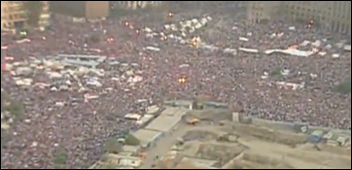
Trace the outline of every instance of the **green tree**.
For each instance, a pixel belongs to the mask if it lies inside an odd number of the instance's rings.
[[[281,73],[282,69],[281,68],[277,68],[273,70],[270,72],[271,77],[272,76],[281,76]]]
[[[23,2],[23,6],[26,11],[27,9],[28,24],[35,27],[39,25],[40,15],[42,14],[44,6],[43,3],[43,1],[21,1]]]
[[[7,139],[5,137],[1,137],[1,150],[6,148],[7,146]]]
[[[67,153],[64,149],[60,149],[54,158],[53,161],[54,166],[61,169],[60,167],[62,167],[66,165],[68,157]]]
[[[295,21],[300,24],[306,24],[307,21],[305,19],[301,18],[296,18]]]
[[[116,140],[118,139],[113,139],[115,138],[108,140],[106,144],[105,145],[105,151],[109,153],[113,153],[116,154],[122,151],[122,145]]]
[[[100,36],[95,34],[90,37],[90,42],[93,43],[99,43],[101,40]]]
[[[4,131],[3,130],[2,128],[1,131],[1,150],[6,149],[9,141],[10,141],[9,135]]]
[[[336,91],[342,94],[350,94],[351,92],[351,79],[350,77],[345,80],[341,82],[335,87],[335,91]]]
[[[127,136],[125,142],[126,145],[135,146],[139,145],[140,143],[140,141],[134,136],[130,134],[130,135]]]
[[[6,110],[11,113],[11,115],[15,118],[17,118],[21,115],[22,111],[21,107],[20,105],[15,103],[16,102],[12,102],[7,106],[5,106],[5,110]]]

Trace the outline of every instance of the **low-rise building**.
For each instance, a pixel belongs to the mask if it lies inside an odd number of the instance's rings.
[[[140,147],[138,146],[136,146],[124,145],[122,149],[122,152],[118,154],[121,154],[119,155],[130,156],[139,156]]]
[[[165,133],[166,134],[173,131],[173,130],[176,126],[181,120],[181,117],[169,116],[165,115],[161,115],[158,117],[148,125],[147,124],[146,129],[151,130],[152,130]]]
[[[154,116],[154,115],[149,114],[145,114],[144,116],[139,119],[136,123],[137,124],[141,127],[143,128],[153,120]]]
[[[145,148],[154,146],[154,145],[159,138],[161,137],[162,133],[163,132],[151,130],[145,129],[141,129],[137,131],[132,135],[139,140],[140,144],[141,147]]]
[[[1,1],[1,30],[10,31],[15,31],[15,28],[21,29],[21,28],[26,26],[27,25],[28,17],[28,12],[24,6],[23,3],[28,1]],[[43,3],[43,10],[39,17],[40,17],[38,25],[41,30],[44,30],[46,26],[50,25],[50,19],[51,15],[49,12],[49,5],[46,1],[42,1]]]
[[[142,164],[142,160],[140,158],[136,157],[120,157],[119,162],[119,166],[124,167],[132,167],[136,168],[140,166]]]
[[[145,127],[145,129],[162,132],[162,135],[168,135],[173,132],[181,121],[184,116],[189,110],[189,109],[182,108],[166,107],[164,111],[156,118],[149,124]]]
[[[159,112],[161,112],[159,111],[163,109],[161,108],[156,105],[151,105],[153,106],[149,106],[146,111],[148,113],[146,114],[154,115],[158,113]]]
[[[89,168],[90,169],[121,169],[121,167],[132,167],[126,169],[137,168],[142,164],[142,159],[141,161],[140,157],[128,156],[116,154],[107,154],[105,155],[104,155],[102,160],[98,162]]]
[[[248,23],[259,23],[267,20],[276,19],[280,19],[302,21],[307,23],[311,22],[313,24],[318,25],[322,28],[329,30],[347,34],[351,36],[351,1],[326,1],[322,2],[318,1],[248,1],[247,8],[247,19]]]

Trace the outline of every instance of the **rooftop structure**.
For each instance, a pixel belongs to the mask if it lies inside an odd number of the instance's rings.
[[[140,145],[143,146],[148,146],[158,139],[160,137],[161,133],[162,132],[150,130],[145,129],[141,129],[137,131],[132,135],[140,141]]]
[[[172,131],[173,128],[180,122],[182,118],[186,113],[187,112],[185,109],[177,108],[166,108],[161,114],[161,115],[154,120],[148,125],[147,124],[146,129],[153,130],[161,132],[167,132]]]
[[[103,159],[92,166],[88,169],[132,169],[136,168],[140,166],[142,162],[140,158],[139,157],[127,156],[115,154],[105,154],[103,157]]]

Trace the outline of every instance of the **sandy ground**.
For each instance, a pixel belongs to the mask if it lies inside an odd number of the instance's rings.
[[[169,136],[167,136],[161,139],[156,143],[155,147],[151,148],[147,153],[146,160],[145,158],[143,165],[138,169],[151,169],[153,166],[159,160],[155,158],[158,157],[156,156],[160,157],[167,154],[175,143],[177,139],[178,138],[183,136],[190,128],[185,126],[180,126],[178,129]]]
[[[314,150],[312,145],[308,144],[300,146],[297,148],[293,148],[283,145],[270,143],[262,141],[256,140],[252,140],[250,141],[239,141],[242,143],[250,147],[251,148],[249,152],[254,154],[263,155],[280,160],[284,161],[291,165],[296,169],[333,169],[331,168],[339,169],[343,169],[347,168],[351,169],[351,156],[345,156],[327,152]]]
[[[240,164],[243,168],[264,169],[278,168],[287,169],[347,169],[345,168],[351,169],[351,158],[350,151],[346,151],[341,148],[336,148],[336,152],[331,152],[331,148],[325,150],[323,146],[321,152],[314,149],[313,145],[309,144],[304,144],[294,147],[262,140],[254,137],[249,134],[241,135],[237,143],[229,143],[226,145],[236,145],[240,144],[249,147],[249,149],[236,158],[228,158],[232,160],[225,165],[232,169],[230,164]],[[207,125],[197,126],[182,125],[170,135],[159,140],[154,147],[147,152],[147,156],[143,164],[139,169],[158,169],[152,166],[156,164],[161,160],[155,157],[161,157],[169,152],[171,148],[176,142],[177,139],[185,135],[187,132],[196,130],[209,131],[213,133],[221,134],[228,133],[223,130],[223,127]],[[248,160],[247,157],[257,157],[260,156],[267,158],[271,162],[279,162],[275,166],[270,163],[267,163],[254,160]],[[190,149],[191,147],[179,154],[190,156],[195,156],[196,149]],[[186,143],[195,147],[201,143],[208,143],[204,141],[194,141]],[[241,134],[241,132],[235,132],[237,131],[231,133]],[[216,140],[208,142],[213,144]]]

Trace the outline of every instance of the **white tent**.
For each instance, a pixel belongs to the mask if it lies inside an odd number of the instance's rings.
[[[248,42],[249,40],[249,39],[244,37],[240,37],[239,40],[242,41]]]
[[[257,53],[260,51],[256,49],[244,48],[239,48],[239,52],[240,51],[251,53]]]
[[[315,53],[312,51],[303,51],[295,49],[287,49],[283,50],[277,49],[269,49],[271,50],[266,50],[264,53],[268,55],[272,54],[273,53],[278,53],[276,52],[286,54],[294,56],[304,57],[308,57],[313,54]]]
[[[307,57],[315,53],[312,51],[303,51],[295,49],[287,49],[285,50],[280,50],[281,53],[287,54],[295,56],[303,57]]]

